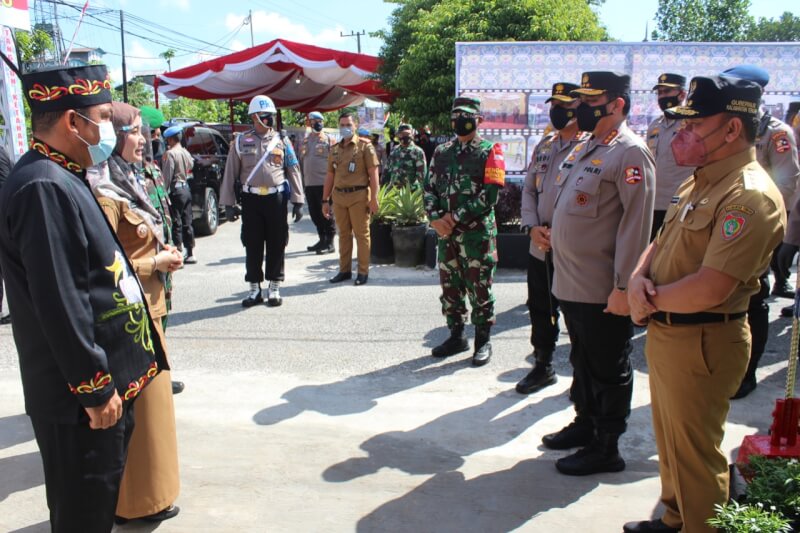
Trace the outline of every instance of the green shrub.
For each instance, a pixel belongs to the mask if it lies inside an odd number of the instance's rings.
[[[423,191],[421,187],[414,190],[408,185],[404,187],[400,188],[395,188],[395,194],[391,209],[390,215],[394,222],[398,226],[411,226],[425,223],[427,219],[423,201]]]
[[[800,519],[800,464],[799,460],[782,458],[774,459],[755,455],[750,457],[749,468],[753,477],[746,490],[745,501],[750,504],[761,503],[768,508],[773,508],[790,519]]]
[[[750,505],[742,505],[735,501],[722,506],[716,504],[715,508],[716,516],[708,520],[707,523],[725,533],[782,533],[792,531],[789,521],[773,508],[767,512],[761,503]]]

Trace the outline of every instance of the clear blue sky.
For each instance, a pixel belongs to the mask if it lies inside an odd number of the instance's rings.
[[[378,0],[285,0],[279,1],[257,0],[220,2],[213,0],[90,0],[91,10],[108,23],[118,24],[118,14],[97,12],[106,9],[122,9],[133,15],[190,36],[235,50],[250,46],[250,26],[242,26],[249,9],[253,10],[253,31],[255,44],[262,43],[278,37],[343,50],[356,52],[356,38],[341,38],[339,34],[364,30],[368,33],[386,27],[388,17],[395,6]],[[607,0],[600,10],[601,22],[607,27],[612,37],[621,41],[640,41],[644,39],[646,25],[653,29],[658,0]],[[126,24],[126,29],[140,35],[125,37],[129,77],[139,70],[166,69],[166,63],[157,55],[167,49],[169,30],[156,30],[160,35],[152,34],[132,20]],[[119,33],[96,19],[87,18],[76,39],[76,44],[101,48],[110,53],[104,57],[116,82],[121,80],[120,42]],[[792,1],[778,0],[752,0],[752,15],[757,16],[776,17],[791,8]],[[62,31],[67,44],[72,35],[78,10],[59,6],[59,14],[63,16]],[[208,57],[180,50],[172,63],[173,70],[200,61]],[[361,39],[363,53],[378,55],[381,40],[364,35]],[[183,37],[183,47],[195,50],[204,46],[198,43],[189,45]],[[65,0],[80,6],[84,0]],[[800,8],[793,8],[794,14],[800,14]],[[219,53],[228,53],[223,50],[211,49]]]

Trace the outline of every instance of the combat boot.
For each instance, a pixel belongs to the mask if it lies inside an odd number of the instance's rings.
[[[464,326],[463,325],[453,326],[450,330],[450,336],[441,344],[433,348],[432,353],[432,357],[447,357],[465,351],[469,349],[469,345],[464,333]]]
[[[552,366],[553,350],[544,350],[534,349],[535,365],[531,372],[520,381],[516,386],[516,390],[521,394],[530,394],[555,383],[557,379],[555,372]]]
[[[548,434],[542,438],[542,442],[547,448],[555,450],[561,450],[588,445],[592,440],[594,436],[594,428],[592,422],[585,416],[583,417],[577,417],[568,425],[557,432]]]
[[[599,431],[588,445],[569,456],[556,460],[556,467],[559,472],[566,475],[581,476],[607,472],[619,472],[625,469],[626,465],[618,450],[618,443],[619,435],[600,432]]]
[[[318,252],[316,251],[320,250],[323,245],[324,240],[324,236],[320,235],[318,241],[314,244],[310,246],[307,246],[307,251],[314,252]]]
[[[320,245],[316,250],[316,255],[322,255],[335,252],[333,241],[334,240],[333,235],[322,235]]]
[[[492,348],[490,340],[490,332],[491,326],[487,325],[483,325],[479,326],[476,326],[475,341],[475,347],[472,360],[472,366],[482,366],[488,363],[492,354]]]

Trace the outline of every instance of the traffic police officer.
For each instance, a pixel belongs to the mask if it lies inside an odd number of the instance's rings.
[[[162,174],[165,186],[169,192],[170,201],[172,208],[173,230],[172,234],[176,247],[184,253],[184,264],[193,264],[197,262],[193,254],[194,243],[192,196],[188,181],[192,175],[194,161],[191,155],[182,145],[183,129],[182,125],[174,125],[164,130],[164,137],[168,146],[162,160]]]
[[[652,230],[650,238],[652,240],[663,222],[666,211],[675,192],[680,184],[691,175],[693,169],[677,165],[671,150],[671,142],[674,136],[680,128],[681,121],[668,118],[663,115],[654,120],[648,127],[647,136],[647,145],[654,157],[656,165],[656,188]],[[681,75],[670,73],[664,73],[659,76],[657,84],[652,89],[657,92],[659,108],[663,111],[683,104],[686,96],[685,88],[686,78]]]
[[[367,284],[368,278],[370,250],[369,214],[378,211],[377,197],[379,185],[379,162],[373,145],[369,137],[363,138],[358,135],[355,130],[357,123],[354,114],[346,112],[339,117],[340,141],[331,149],[323,195],[323,214],[330,218],[330,200],[333,204],[333,212],[339,235],[339,273],[328,281],[338,283],[352,278],[352,252],[354,235],[358,246],[357,252],[358,268],[355,285]]]
[[[274,129],[277,111],[271,99],[260,94],[251,100],[248,111],[254,124],[254,128],[237,136],[231,146],[227,160],[221,191],[220,203],[224,206],[235,205],[234,182],[238,180],[242,187],[242,232],[246,253],[246,280],[250,287],[249,295],[242,302],[243,307],[250,307],[263,301],[260,283],[265,279],[269,281],[267,296],[267,306],[279,306],[283,303],[280,294],[280,282],[284,280],[284,256],[288,238],[287,203],[290,199],[293,205],[292,214],[296,223],[301,219],[304,200],[299,163],[290,142],[282,138]]]
[[[308,115],[312,131],[303,139],[300,150],[300,158],[302,165],[306,199],[310,216],[317,230],[319,241],[313,245],[307,247],[307,251],[315,251],[318,255],[335,252],[334,243],[335,230],[333,221],[323,216],[322,209],[322,203],[324,184],[327,172],[327,163],[333,141],[323,130],[324,116],[315,110]]]
[[[771,177],[783,196],[784,205],[791,206],[791,200],[795,194],[797,181],[800,176],[796,146],[792,131],[785,123],[759,110],[759,123],[756,135],[756,154],[758,161]],[[768,275],[770,269],[765,269],[760,278],[761,289],[751,298],[747,314],[752,336],[751,354],[748,366],[739,388],[732,399],[740,399],[751,393],[757,386],[756,371],[767,344],[769,329],[769,309],[767,301],[770,291]],[[758,84],[763,90],[769,82],[769,73],[762,68],[751,65],[742,65],[727,70],[723,74],[748,80]],[[794,292],[778,264],[781,248],[780,243],[774,252],[771,264],[776,279],[771,293],[777,296],[794,297]],[[793,248],[788,248],[783,254],[790,253]]]
[[[660,519],[625,524],[625,532],[715,532],[705,521],[714,515],[714,505],[728,502],[728,460],[720,450],[731,395],[735,392],[747,364],[750,340],[749,327],[744,318],[750,296],[759,290],[759,276],[768,266],[771,254],[783,236],[787,218],[780,191],[756,160],[755,144],[761,88],[750,81],[722,75],[692,79],[687,104],[667,111],[669,117],[684,120],[684,126],[672,143],[678,164],[697,168],[692,177],[681,185],[668,211],[663,228],[642,256],[629,284],[629,301],[634,322],[649,322],[645,350],[649,372],[653,423],[659,457],[664,513]]]
[[[550,103],[550,121],[554,129],[545,135],[535,148],[526,176],[522,193],[521,220],[522,231],[531,237],[527,275],[528,305],[531,324],[531,343],[534,348],[535,367],[515,387],[520,394],[529,394],[556,382],[556,375],[551,363],[559,334],[558,319],[558,301],[552,294],[552,257],[549,238],[557,189],[556,178],[559,167],[573,147],[590,135],[580,131],[574,114],[580,100],[570,95],[570,91],[579,88],[576,84],[560,82],[553,85],[551,96],[545,101]]]
[[[570,92],[582,98],[576,113],[579,129],[592,132],[591,138],[577,145],[564,161],[556,181],[558,186],[551,237],[555,270],[553,292],[559,299],[572,344],[571,361],[575,372],[571,392],[576,412],[575,420],[559,432],[545,436],[542,442],[550,449],[562,449],[584,446],[580,451],[556,461],[557,470],[569,476],[624,470],[625,464],[617,448],[619,436],[626,430],[632,397],[633,379],[630,358],[633,331],[626,297],[627,281],[649,239],[653,211],[655,176],[654,159],[644,143],[627,125],[626,118],[630,109],[630,76],[618,72],[594,71],[583,74],[580,88]]]
[[[399,146],[389,155],[388,162],[385,172],[385,181],[390,186],[400,188],[410,185],[413,190],[421,186],[427,171],[427,165],[424,151],[414,143],[412,138],[413,130],[412,126],[408,124],[399,124],[398,133]]]
[[[451,120],[457,139],[438,146],[431,161],[430,170],[424,184],[424,205],[432,227],[438,234],[438,260],[442,295],[440,300],[451,336],[433,349],[432,356],[443,358],[469,349],[464,333],[464,324],[467,312],[465,297],[469,297],[472,309],[471,318],[475,328],[475,341],[472,365],[484,366],[491,358],[490,329],[495,322],[494,305],[495,300],[491,288],[497,261],[494,207],[505,179],[505,165],[501,146],[484,139],[477,134],[477,127],[481,120],[480,102],[477,98],[459,97],[453,101]]]

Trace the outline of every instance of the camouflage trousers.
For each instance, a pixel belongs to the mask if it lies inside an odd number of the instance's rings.
[[[440,280],[442,294],[440,298],[443,314],[446,318],[448,328],[464,324],[467,315],[466,298],[469,298],[472,310],[470,319],[474,325],[492,325],[495,321],[494,306],[495,300],[492,290],[492,284],[497,262],[496,242],[495,237],[483,231],[467,231],[438,239],[438,257]]]

